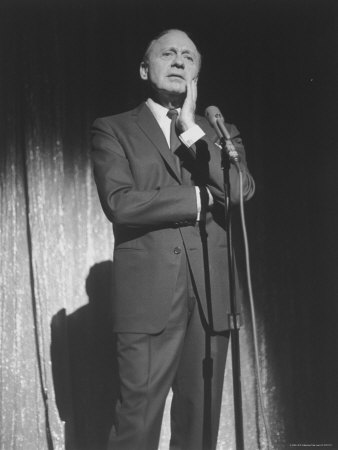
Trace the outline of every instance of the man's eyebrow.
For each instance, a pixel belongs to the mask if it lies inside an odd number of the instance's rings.
[[[174,46],[169,46],[171,47],[165,47],[161,50],[164,51],[175,51],[175,52],[179,51],[179,48]],[[197,53],[193,50],[189,49],[184,49],[183,48],[182,53],[187,53],[195,55]]]
[[[164,47],[163,46],[162,51],[176,51],[177,53],[178,49],[179,48],[172,46],[168,46],[170,47]]]

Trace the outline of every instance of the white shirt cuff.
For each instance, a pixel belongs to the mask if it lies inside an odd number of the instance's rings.
[[[197,222],[200,221],[201,209],[202,209],[201,200],[200,188],[197,186],[195,186],[196,193],[197,209],[197,215],[196,220]],[[207,187],[208,199],[208,205],[209,207],[213,206],[214,202],[213,197],[209,189]]]
[[[190,128],[181,134],[180,134],[179,138],[186,147],[190,147],[197,141],[202,137],[205,135],[204,131],[196,124]]]
[[[195,186],[196,193],[197,207],[197,214],[196,221],[198,221],[200,220],[201,208],[201,203],[200,190],[198,186]]]

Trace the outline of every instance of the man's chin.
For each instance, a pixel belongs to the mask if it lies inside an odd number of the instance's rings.
[[[168,83],[167,83],[165,87],[168,92],[169,93],[175,95],[181,95],[186,93],[187,86],[186,85],[186,81],[180,78],[174,78]]]

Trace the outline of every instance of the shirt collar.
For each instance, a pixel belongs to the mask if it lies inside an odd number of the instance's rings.
[[[146,104],[149,108],[155,117],[158,122],[162,122],[164,120],[163,119],[167,118],[167,114],[169,109],[161,105],[150,98],[146,99]],[[181,109],[182,108],[177,108],[178,113],[180,113]]]

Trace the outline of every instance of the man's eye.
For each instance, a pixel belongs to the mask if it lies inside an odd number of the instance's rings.
[[[170,57],[173,53],[174,52],[166,51],[168,52],[163,52],[162,56],[163,55],[165,57]]]
[[[186,59],[192,62],[194,61],[194,58],[190,55],[185,55],[185,59]]]

